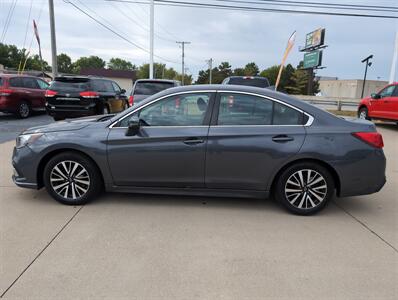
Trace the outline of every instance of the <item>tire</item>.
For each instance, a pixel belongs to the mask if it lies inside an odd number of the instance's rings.
[[[358,111],[358,118],[366,120],[371,120],[371,119],[368,115],[368,109],[365,107],[361,107]]]
[[[329,171],[321,165],[310,162],[304,162],[295,164],[289,167],[282,172],[277,180],[274,192],[276,199],[289,211],[295,214],[302,215],[312,215],[322,210],[334,195],[335,186],[333,178]]]
[[[88,158],[80,154],[73,152],[65,152],[55,156],[49,160],[44,169],[44,183],[48,193],[56,200],[62,204],[71,205],[82,205],[87,203],[92,200],[102,192],[102,179],[99,171],[95,164]]]
[[[17,112],[16,113],[18,117],[22,119],[27,118],[29,117],[31,113],[31,109],[29,103],[25,101],[21,101],[18,106]]]
[[[53,116],[54,121],[58,121],[65,120],[65,118],[63,117]]]

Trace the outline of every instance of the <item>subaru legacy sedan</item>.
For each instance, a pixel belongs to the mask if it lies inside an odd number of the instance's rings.
[[[12,160],[15,171],[12,179],[18,186],[38,189],[45,187],[50,195],[59,202],[71,205],[84,204],[98,196],[101,191],[161,194],[178,194],[265,198],[272,195],[291,212],[304,215],[311,214],[321,210],[335,194],[340,197],[369,194],[379,191],[385,183],[386,160],[382,149],[383,143],[382,136],[377,132],[373,123],[361,119],[348,120],[337,117],[288,95],[261,88],[232,85],[198,85],[171,88],[152,96],[116,115],[105,115],[58,122],[45,126],[28,129],[17,138]]]

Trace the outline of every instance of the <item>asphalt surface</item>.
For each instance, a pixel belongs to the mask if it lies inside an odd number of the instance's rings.
[[[10,158],[14,142],[0,143],[0,294],[6,299],[86,299],[90,298],[125,299],[339,299],[398,299],[398,134],[398,127],[394,125],[376,125],[384,137],[387,160],[387,183],[381,191],[373,195],[336,199],[320,214],[309,217],[292,216],[271,200],[107,194],[91,204],[75,207],[60,205],[50,198],[44,190],[37,191],[18,188],[9,180],[12,172]]]
[[[23,132],[22,131],[31,127],[49,124],[49,123],[53,122],[53,118],[49,116],[44,113],[33,113],[33,115],[26,119],[20,119],[13,115],[9,114],[0,113],[0,143],[1,143],[15,139],[19,133]]]

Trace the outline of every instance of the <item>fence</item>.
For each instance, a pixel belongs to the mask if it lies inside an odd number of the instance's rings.
[[[332,97],[316,96],[300,95],[296,95],[296,97],[304,101],[308,102],[312,104],[331,105],[336,106],[338,111],[342,111],[341,110],[343,106],[357,107],[361,99],[351,98]]]

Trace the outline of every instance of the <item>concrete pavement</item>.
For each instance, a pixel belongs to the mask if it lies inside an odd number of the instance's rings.
[[[97,201],[83,207],[69,207],[58,204],[43,191],[26,190],[15,187],[9,178],[11,174],[10,158],[13,142],[0,144],[0,293],[6,299],[46,298],[51,299],[123,298],[128,299],[253,299],[277,298],[294,299],[398,299],[398,207],[397,203],[398,187],[398,127],[394,125],[378,125],[378,130],[383,134],[388,162],[386,186],[376,195],[337,199],[318,215],[310,217],[300,217],[289,214],[270,200],[153,196],[106,194]]]

